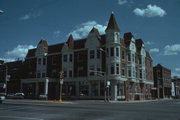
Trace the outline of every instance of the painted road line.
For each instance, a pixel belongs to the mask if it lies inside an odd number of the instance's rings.
[[[29,120],[43,120],[45,119],[37,118],[26,117],[12,116],[0,116],[0,118],[4,119],[2,118],[12,119],[16,119]]]

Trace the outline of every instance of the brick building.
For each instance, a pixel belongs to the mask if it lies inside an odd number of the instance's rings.
[[[105,34],[101,35],[99,34],[98,29],[94,28],[90,31],[87,37],[79,40],[74,40],[71,34],[66,42],[53,45],[48,45],[47,40],[42,40],[38,43],[37,48],[29,50],[25,59],[24,64],[24,76],[21,83],[23,91],[28,97],[37,97],[41,94],[48,94],[49,99],[58,99],[59,95],[59,72],[64,71],[63,97],[69,97],[79,99],[103,99],[105,95],[106,88],[106,84],[105,80],[110,81],[110,85],[109,89],[110,93],[110,100],[128,100],[151,99],[151,89],[153,86],[153,73],[152,60],[150,55],[148,51],[146,51],[143,41],[140,39],[136,40],[130,32],[124,34],[123,38],[120,38],[120,30],[116,22],[113,12],[110,17],[108,25],[105,31]]]
[[[7,92],[7,94],[10,93],[14,93],[19,92],[21,91],[20,87],[21,89],[21,81],[20,81],[22,77],[22,69],[23,61],[19,61],[9,62],[3,63],[5,62],[1,60],[0,63],[0,92]],[[5,87],[7,87],[7,90],[5,90]]]
[[[154,67],[153,66],[154,78],[154,87],[156,88],[156,92],[155,96],[157,99],[159,95],[159,98],[167,98],[171,97],[171,70],[166,68],[163,66],[159,64],[157,65]]]

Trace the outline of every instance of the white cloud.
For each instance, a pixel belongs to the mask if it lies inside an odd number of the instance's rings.
[[[152,48],[154,49],[150,49],[151,54],[152,53],[156,53],[159,52],[159,49],[157,48]]]
[[[40,11],[36,13],[33,13],[31,12],[24,15],[19,18],[21,20],[29,20],[30,18],[34,18],[38,17],[43,13]]]
[[[26,55],[28,51],[28,49],[36,48],[32,45],[18,45],[18,46],[11,50],[6,52],[5,53],[4,57],[0,58],[3,60],[7,62],[11,61],[15,61],[17,59],[24,59],[24,58]]]
[[[167,45],[164,47],[164,51],[163,55],[178,55],[180,52],[180,44],[176,44],[172,45]]]
[[[151,45],[155,43],[148,41],[144,44],[149,45]]]
[[[4,11],[0,10],[0,13],[4,13]]]
[[[180,73],[175,72],[171,72],[171,76],[172,78],[176,77],[180,77]]]
[[[58,31],[54,31],[53,34],[53,38],[58,38],[60,36],[61,32],[60,30],[56,30]]]
[[[125,0],[118,0],[118,4],[121,5],[125,4],[129,1]]]
[[[176,71],[180,73],[180,68],[175,68],[175,72]]]
[[[105,30],[107,26],[101,25],[99,24],[95,21],[90,21],[83,23],[75,27],[75,31],[74,29],[70,34],[73,34],[73,37],[76,39],[87,37],[88,34],[93,27],[94,27],[101,33],[99,34],[104,34],[105,32]]]
[[[162,16],[166,15],[166,11],[159,7],[158,6],[149,4],[148,6],[147,4],[147,8],[143,9],[137,8],[132,11],[136,14],[135,15],[139,16],[150,17],[164,17]]]

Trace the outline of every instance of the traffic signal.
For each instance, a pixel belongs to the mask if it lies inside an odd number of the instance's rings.
[[[60,79],[63,79],[64,77],[64,72],[60,72]]]

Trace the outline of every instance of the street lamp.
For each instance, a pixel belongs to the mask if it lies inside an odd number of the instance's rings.
[[[106,62],[105,64],[105,72],[104,71],[105,83],[104,83],[104,87],[105,87],[104,89],[105,89],[104,91],[104,94],[105,94],[105,102],[106,102],[106,99],[109,102],[109,86],[110,86],[110,81],[107,80],[107,64],[106,63],[108,63]],[[101,48],[99,48],[99,50],[105,53],[105,58],[107,56],[107,51]],[[108,89],[108,95],[107,98],[106,98],[106,87]],[[108,99],[107,99],[108,98]]]

